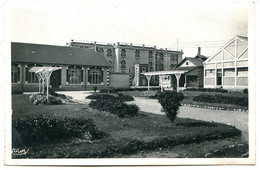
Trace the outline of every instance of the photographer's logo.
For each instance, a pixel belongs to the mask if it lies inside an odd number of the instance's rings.
[[[13,148],[12,150],[12,154],[15,155],[26,155],[28,153],[29,149],[25,150],[27,149]]]

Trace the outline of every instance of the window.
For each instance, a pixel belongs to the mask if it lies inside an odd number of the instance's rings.
[[[135,57],[138,58],[140,57],[140,52],[141,51],[137,50],[135,52]]]
[[[89,69],[88,74],[88,82],[91,84],[99,84],[103,83],[103,70],[101,68],[95,67],[93,67]]]
[[[29,72],[29,70],[33,67],[37,67],[35,66],[42,67],[42,65],[34,64],[30,64],[32,65],[28,65],[26,68],[26,81],[29,83],[38,83],[39,81],[37,75],[33,72]]]
[[[173,61],[175,60],[176,56],[173,54],[170,55],[170,60]]]
[[[96,48],[98,52],[104,53],[104,49],[100,47],[98,47]]]
[[[148,64],[148,71],[154,70],[153,69],[153,64],[154,63],[150,62]]]
[[[20,82],[20,67],[16,64],[12,64],[11,69],[11,82],[14,83],[18,83],[19,80]]]
[[[228,77],[232,77],[235,76],[235,69],[233,68],[229,68],[231,69],[224,69],[224,76]]]
[[[242,68],[237,68],[237,76],[248,76],[248,67],[244,67]]]
[[[79,83],[83,82],[83,71],[81,67],[77,66],[70,66],[69,68],[68,66],[67,73],[67,82],[71,84],[81,84]]]
[[[205,73],[205,77],[215,77],[215,70],[211,69],[212,70],[206,70]]]
[[[159,65],[159,71],[160,71],[164,70],[164,66],[161,62]]]
[[[148,58],[153,58],[153,53],[154,52],[150,51],[148,53]]]
[[[171,69],[175,68],[175,64],[171,64],[170,67]]]
[[[142,67],[142,72],[146,72],[146,68],[144,67]]]
[[[186,62],[186,65],[189,65],[189,62]]]
[[[126,51],[127,50],[123,49],[121,51],[121,56],[126,56]]]
[[[164,54],[162,52],[156,55],[159,55],[159,60],[163,60],[164,58]]]
[[[107,56],[112,56],[112,50],[111,49],[107,49]]]
[[[127,61],[123,60],[121,62],[121,69],[125,69],[126,67],[126,62]]]

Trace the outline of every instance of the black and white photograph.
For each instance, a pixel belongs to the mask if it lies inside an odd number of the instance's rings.
[[[5,122],[4,128],[5,152],[4,160],[6,165],[111,165],[254,165],[256,160],[255,89],[256,62],[255,49],[255,1],[239,0],[214,1],[204,0],[197,1],[149,0],[63,0],[44,1],[40,0],[29,0],[19,1],[3,1],[3,57],[5,74],[1,73],[5,98],[1,103]]]

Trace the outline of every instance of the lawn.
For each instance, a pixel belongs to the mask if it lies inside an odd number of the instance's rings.
[[[26,155],[18,156],[14,158],[100,158],[143,157],[228,157],[228,155],[234,157],[240,157],[248,151],[248,146],[240,140],[240,131],[234,127],[218,123],[201,121],[189,119],[177,118],[175,126],[170,126],[169,120],[163,115],[157,115],[149,113],[140,112],[139,116],[131,118],[120,118],[106,112],[102,112],[89,108],[88,105],[79,104],[55,105],[40,105],[36,106],[30,103],[28,99],[28,95],[12,95],[13,120],[25,119],[39,115],[51,115],[62,119],[66,117],[73,118],[92,119],[99,130],[107,134],[105,138],[94,140],[90,142],[80,138],[73,138],[69,141],[49,144],[43,144],[35,146],[23,146],[30,151]],[[230,154],[231,150],[234,154]]]

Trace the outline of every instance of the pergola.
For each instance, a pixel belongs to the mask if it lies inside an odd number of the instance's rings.
[[[161,80],[162,82],[164,77],[164,76],[168,75],[172,75],[174,74],[176,78],[177,82],[177,92],[179,92],[179,82],[181,75],[189,71],[189,69],[184,69],[180,70],[178,69],[174,69],[176,70],[160,71],[156,71],[150,72],[140,73],[144,75],[145,75],[148,81],[148,91],[150,87],[150,80],[153,75],[159,75],[159,76]],[[163,90],[163,83],[161,83],[161,90]]]
[[[35,72],[35,74],[36,74],[39,81],[39,92],[43,91],[42,92],[43,95],[44,93],[44,87],[46,81],[47,90],[46,95],[47,93],[47,99],[48,101],[49,93],[49,80],[52,73],[54,71],[61,69],[61,67],[33,67],[28,71],[31,72]],[[42,86],[42,90],[41,88]]]

